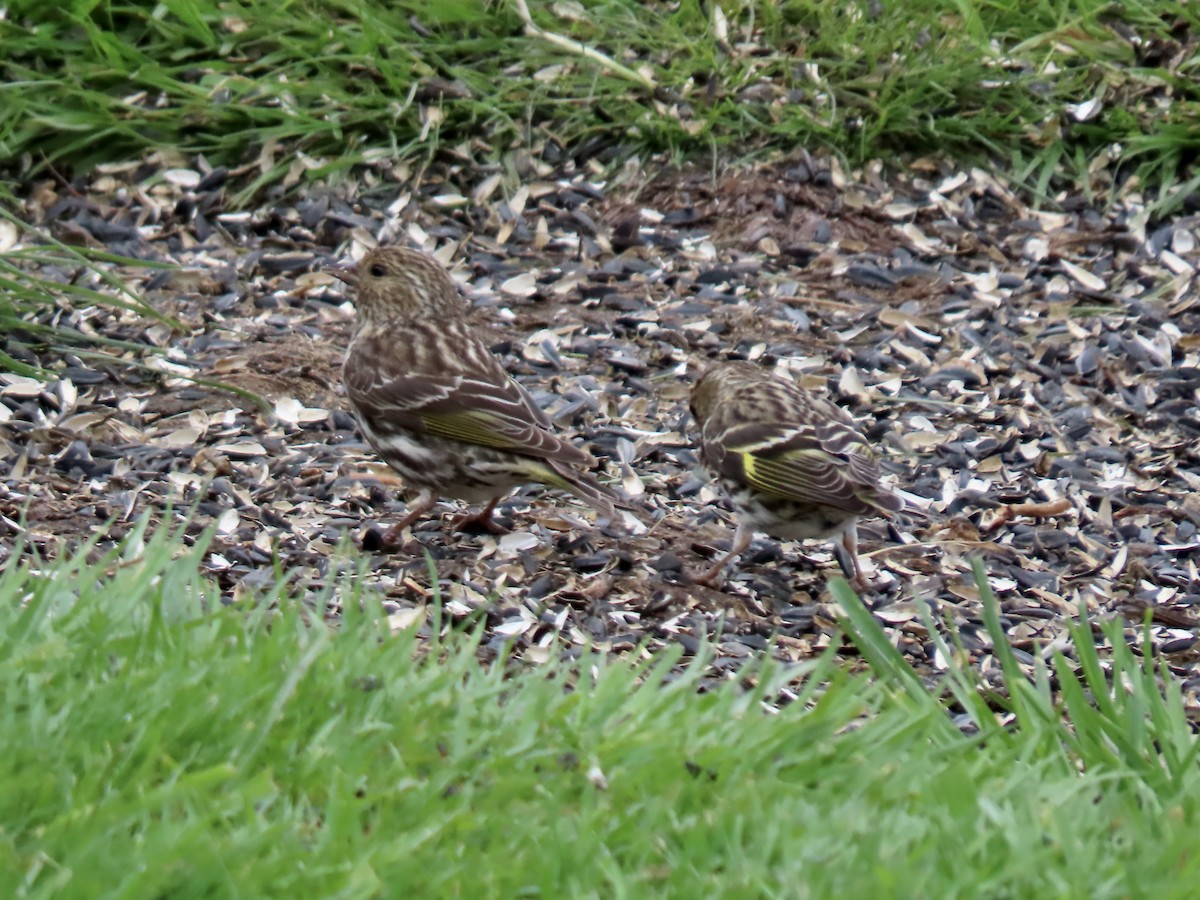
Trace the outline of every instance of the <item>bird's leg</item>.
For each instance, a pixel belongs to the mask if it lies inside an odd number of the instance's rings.
[[[457,532],[473,528],[481,528],[494,535],[508,534],[510,530],[502,525],[493,518],[493,513],[501,497],[497,496],[478,512],[465,514],[456,518],[451,525]]]
[[[869,585],[862,571],[857,549],[857,528],[855,523],[851,523],[843,532],[840,543],[834,543],[835,551],[840,567],[847,578],[857,590],[862,591],[867,589]]]
[[[391,526],[382,536],[381,540],[383,549],[393,550],[399,547],[404,530],[423,516],[435,505],[436,499],[431,491],[422,490],[403,518]]]
[[[715,587],[719,582],[722,571],[728,563],[741,554],[750,544],[754,534],[740,524],[735,534],[731,550],[701,576],[693,578],[694,583],[709,587]]]

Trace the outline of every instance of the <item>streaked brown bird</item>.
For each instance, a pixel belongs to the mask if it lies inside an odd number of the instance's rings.
[[[839,558],[844,571],[861,587],[865,584],[857,554],[857,521],[860,516],[889,514],[903,507],[902,499],[879,485],[879,471],[871,448],[848,414],[837,406],[753,364],[744,362],[718,364],[704,373],[692,390],[690,408],[699,429],[702,457],[728,493],[739,515],[732,549],[698,580],[713,585],[726,565],[748,547],[756,531],[784,539],[837,539],[846,553]]]
[[[541,483],[570,492],[605,517],[614,516],[613,495],[582,470],[594,464],[592,456],[553,433],[550,421],[521,385],[512,379],[465,319],[467,303],[444,268],[424,252],[388,246],[368,252],[357,265],[329,270],[356,290],[356,322],[342,372],[348,395],[364,436],[377,453],[419,493],[405,516],[385,533],[384,546],[394,546],[403,530],[431,509],[440,495],[485,505],[479,512],[457,519],[456,528],[476,524],[498,534],[505,530],[491,517],[499,500],[518,484]]]

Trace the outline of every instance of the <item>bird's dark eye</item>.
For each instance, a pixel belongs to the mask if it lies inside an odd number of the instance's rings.
[[[372,277],[381,278],[386,274],[386,269],[382,264],[377,263],[370,266],[369,273]]]

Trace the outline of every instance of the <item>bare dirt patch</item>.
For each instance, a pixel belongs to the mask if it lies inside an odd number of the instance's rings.
[[[925,603],[958,625],[967,651],[986,674],[994,668],[968,560],[984,557],[1013,643],[1029,659],[1064,636],[1063,622],[1078,610],[1154,620],[1153,638],[1195,702],[1200,510],[1197,506],[1200,358],[1193,278],[1200,258],[1191,217],[1153,224],[1133,205],[1100,211],[1064,197],[1064,212],[1033,211],[993,177],[924,165],[886,181],[868,173],[852,178],[804,157],[749,171],[665,173],[619,189],[569,168],[483,191],[484,174],[429,175],[419,186],[386,180],[251,212],[225,209],[220,186],[203,197],[138,194],[150,207],[95,194],[85,181],[56,206],[53,185],[38,186],[44,226],[122,235],[112,251],[178,263],[189,274],[167,277],[125,272],[186,326],[177,332],[118,313],[65,308],[56,313],[100,332],[168,350],[149,372],[43,352],[62,380],[43,388],[9,377],[0,391],[0,504],[8,555],[20,534],[29,548],[53,555],[98,532],[110,543],[140,514],[194,508],[191,534],[216,529],[207,559],[230,602],[252,602],[280,565],[311,591],[354,566],[337,548],[402,515],[404,496],[361,441],[341,398],[339,367],[352,313],[324,266],[379,239],[412,241],[452,262],[490,344],[560,425],[607,459],[606,473],[633,494],[642,523],[598,530],[568,500],[530,487],[502,504],[512,535],[448,534],[449,503],[416,527],[402,553],[372,556],[365,579],[401,625],[423,620],[428,599],[439,590],[451,621],[487,621],[491,650],[508,643],[533,661],[587,640],[622,651],[639,645],[717,639],[713,678],[730,677],[769,645],[785,660],[804,658],[836,639],[836,613],[824,584],[837,571],[828,547],[756,541],[720,592],[694,586],[688,574],[728,544],[732,527],[723,498],[701,470],[685,418],[689,380],[711,359],[748,358],[831,394],[858,418],[882,455],[889,482],[909,495],[913,514],[865,524],[863,542],[876,576],[868,599],[900,648],[925,672],[941,668],[918,612]],[[264,398],[265,406],[186,381],[182,374],[218,379]],[[140,229],[97,228],[137,220]]]

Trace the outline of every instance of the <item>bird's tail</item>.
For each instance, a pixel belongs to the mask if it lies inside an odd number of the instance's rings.
[[[881,515],[886,517],[906,509],[908,505],[903,498],[880,485],[876,485],[874,490],[869,497],[863,498]]]
[[[570,493],[597,511],[601,517],[611,519],[615,516],[615,507],[628,505],[614,492],[587,473],[559,468],[543,462],[545,471],[539,473],[540,479],[545,483]]]

